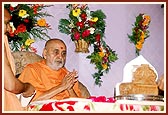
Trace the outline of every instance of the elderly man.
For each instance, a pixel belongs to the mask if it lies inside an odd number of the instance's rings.
[[[41,100],[56,99],[58,100],[67,98],[72,97],[81,97],[81,93],[78,86],[77,76],[77,72],[74,70],[71,72],[70,72],[64,67],[66,59],[66,46],[64,42],[62,40],[58,39],[51,39],[46,42],[45,47],[43,50],[43,55],[44,59],[42,61],[33,63],[34,64],[29,64],[25,67],[23,71],[19,77],[20,80],[24,82],[28,82],[32,84],[35,88],[36,90],[36,94],[34,98],[33,97],[33,101]]]

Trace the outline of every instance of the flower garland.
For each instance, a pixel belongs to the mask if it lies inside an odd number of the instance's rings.
[[[52,5],[34,4],[5,4],[5,9],[6,7],[9,11],[11,15],[10,26],[11,26],[11,30],[8,35],[8,40],[12,51],[30,51],[37,52],[36,48],[31,47],[31,44],[34,43],[37,38],[45,40],[50,38],[46,33],[48,29],[51,29],[49,25],[47,24],[45,19],[43,18],[46,16],[52,16],[45,12],[42,12],[40,11],[46,7],[48,7]]]
[[[136,21],[133,26],[134,26],[132,30],[132,35],[129,35],[128,33],[129,41],[135,45],[136,51],[136,55],[139,56],[139,52],[140,52],[143,46],[145,39],[149,37],[149,31],[147,30],[151,21],[151,19],[149,15],[144,14],[140,14],[136,17]]]
[[[110,68],[110,63],[115,62],[118,58],[116,53],[107,45],[103,39],[104,35],[105,27],[105,23],[104,19],[106,18],[105,14],[100,10],[92,11],[90,11],[88,5],[86,4],[81,4],[83,5],[77,4],[69,4],[65,7],[68,8],[70,10],[69,19],[60,19],[58,28],[61,33],[64,33],[71,36],[71,40],[75,42],[75,41],[82,40],[86,41],[90,46],[93,45],[94,49],[94,51],[85,58],[90,59],[90,63],[95,64],[95,69],[99,69],[97,70],[99,71],[93,74],[93,78],[95,79],[95,84],[101,86],[102,81],[101,79],[101,75],[102,77],[104,73],[108,73],[108,72]]]

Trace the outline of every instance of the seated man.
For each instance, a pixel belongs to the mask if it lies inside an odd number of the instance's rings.
[[[51,99],[56,99],[58,100],[67,98],[72,97],[81,97],[81,93],[78,87],[77,74],[78,73],[74,70],[71,72],[70,72],[64,67],[66,59],[66,46],[64,42],[62,40],[58,39],[51,39],[46,42],[45,47],[43,50],[43,55],[44,59],[39,62],[36,62],[32,64],[29,64],[26,66],[21,74],[18,79],[19,79],[24,82],[28,82],[32,84],[35,88],[36,90],[36,94],[33,99],[32,101],[46,100]]]

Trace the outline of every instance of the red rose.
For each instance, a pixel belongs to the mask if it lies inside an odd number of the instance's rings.
[[[83,39],[84,38],[90,35],[90,30],[85,30],[82,34]]]
[[[74,35],[75,40],[79,40],[80,38],[80,33],[79,32],[75,32]]]

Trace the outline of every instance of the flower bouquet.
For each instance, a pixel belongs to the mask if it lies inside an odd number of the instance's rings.
[[[11,30],[8,35],[8,40],[12,51],[31,51],[36,52],[36,49],[32,47],[31,48],[31,44],[35,42],[36,39],[44,39],[42,40],[50,39],[50,37],[46,33],[49,28],[50,30],[50,26],[47,24],[45,19],[43,18],[46,16],[51,16],[51,15],[45,12],[40,11],[46,7],[48,7],[52,5],[34,4],[5,4],[5,9],[6,7],[9,11],[11,15],[10,26],[11,26]]]
[[[70,10],[69,17],[69,19],[60,19],[58,28],[61,33],[66,33],[64,34],[70,35],[71,39],[75,44],[76,48],[75,51],[78,52],[82,52],[87,53],[89,52],[88,48],[89,46],[93,46],[94,48],[94,52],[93,52],[85,58],[90,59],[90,63],[95,64],[96,67],[94,68],[98,69],[98,73],[97,71],[93,76],[95,80],[95,84],[100,86],[102,81],[101,78],[101,75],[102,77],[104,72],[106,73],[108,72],[110,68],[110,64],[118,59],[117,54],[107,45],[103,39],[104,35],[105,27],[105,21],[106,15],[101,11],[103,10],[90,11],[88,5],[86,4],[81,4],[83,5],[77,4],[69,4],[65,7],[68,8]]]
[[[136,18],[136,20],[133,26],[134,26],[132,29],[132,35],[129,35],[128,33],[129,41],[135,45],[136,51],[136,55],[139,56],[139,52],[140,52],[143,46],[143,44],[145,40],[145,39],[149,37],[149,33],[148,28],[151,21],[151,19],[149,15],[143,14],[139,14]]]
[[[87,4],[80,5],[78,4],[70,4],[66,6],[70,11],[69,15],[69,19],[60,19],[60,23],[58,28],[60,32],[64,33],[71,36],[71,40],[75,42],[76,48],[75,52],[83,52],[87,53],[90,51],[87,49],[89,46],[89,45],[93,44],[98,41],[100,41],[100,38],[104,36],[105,24],[105,23],[104,19],[106,18],[105,14],[100,10],[94,11],[90,11]]]

